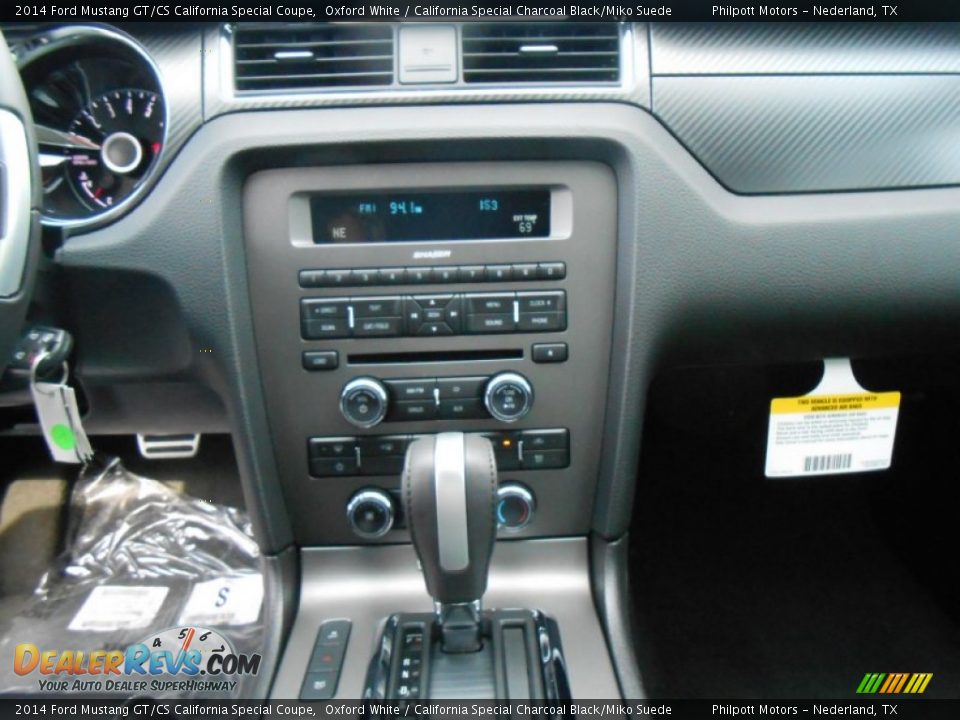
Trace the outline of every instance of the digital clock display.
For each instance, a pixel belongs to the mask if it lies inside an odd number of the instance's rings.
[[[316,244],[424,241],[446,241],[490,239],[537,238],[548,237],[550,233],[550,189],[489,190],[351,193],[315,195],[310,198],[313,238]]]

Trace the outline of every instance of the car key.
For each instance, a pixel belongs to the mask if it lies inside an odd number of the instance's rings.
[[[73,346],[73,336],[64,329],[44,326],[30,326],[22,336],[15,350],[9,367],[14,370],[29,373],[33,365],[40,359],[33,371],[37,379],[47,379],[55,376],[69,356]]]

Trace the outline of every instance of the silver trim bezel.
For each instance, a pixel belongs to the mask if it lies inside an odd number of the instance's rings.
[[[443,432],[436,436],[434,450],[433,490],[435,495],[438,549],[440,567],[445,572],[462,572],[470,566],[468,527],[464,434],[460,432]]]
[[[170,113],[167,94],[159,67],[143,47],[132,37],[120,31],[95,25],[65,25],[42,33],[32,38],[43,42],[24,53],[18,60],[18,69],[22,72],[31,64],[53,53],[91,43],[115,42],[132,52],[143,62],[156,81],[158,93],[162,102],[164,124],[161,150],[139,186],[127,197],[112,207],[83,218],[51,218],[41,213],[41,220],[44,226],[62,228],[82,228],[102,224],[116,219],[136,205],[155,184],[167,150],[170,134]]]
[[[388,410],[389,396],[383,384],[377,379],[370,377],[358,377],[346,383],[341,391],[339,405],[340,411],[344,418],[353,425],[362,429],[369,429],[383,421]],[[373,419],[366,422],[360,422],[350,416],[346,409],[346,403],[348,395],[358,389],[366,389],[373,393],[381,402],[381,412]]]
[[[525,486],[516,482],[508,482],[503,484],[498,488],[497,495],[497,504],[496,508],[498,528],[506,533],[512,533],[519,532],[529,526],[532,521],[536,511],[536,499],[532,492]],[[500,521],[499,510],[500,503],[504,500],[511,497],[520,499],[526,504],[529,510],[526,520],[521,525],[511,526],[505,525]]]
[[[355,534],[362,538],[369,539],[375,539],[384,536],[392,529],[395,519],[394,507],[392,499],[386,492],[376,489],[366,489],[358,492],[352,496],[347,505],[346,512],[349,525]],[[370,502],[378,504],[386,510],[387,520],[383,529],[375,533],[366,532],[359,529],[354,520],[354,513],[359,505],[366,502]]]
[[[534,401],[534,391],[531,383],[522,375],[512,372],[503,372],[492,377],[485,386],[483,399],[486,409],[494,419],[506,423],[514,423],[525,417],[533,407]],[[492,397],[498,386],[507,383],[514,384],[521,387],[527,396],[520,413],[515,416],[507,416],[494,409]]]
[[[0,225],[3,234],[0,238],[0,298],[10,298],[21,291],[27,258],[30,234],[31,196],[31,168],[26,129],[21,119],[11,111],[0,108],[0,188],[3,194],[0,210],[5,214]]]

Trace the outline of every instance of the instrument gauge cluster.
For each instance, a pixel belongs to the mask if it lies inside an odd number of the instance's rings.
[[[149,55],[130,37],[117,31],[95,26],[73,26],[54,29],[33,40],[17,59],[27,92],[35,124],[44,189],[43,220],[47,226],[74,227],[101,224],[116,217],[135,203],[150,183],[167,142],[168,115],[159,74]]]

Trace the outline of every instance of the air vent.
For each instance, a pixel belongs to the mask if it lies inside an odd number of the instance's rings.
[[[619,26],[614,23],[572,23],[468,23],[462,27],[463,75],[466,83],[559,83],[616,82],[619,78]]]
[[[245,26],[241,24],[235,27],[234,40],[235,64],[235,83],[237,91],[278,91],[391,85],[394,74],[394,50],[393,31],[390,26],[371,24],[303,24],[283,26]]]

